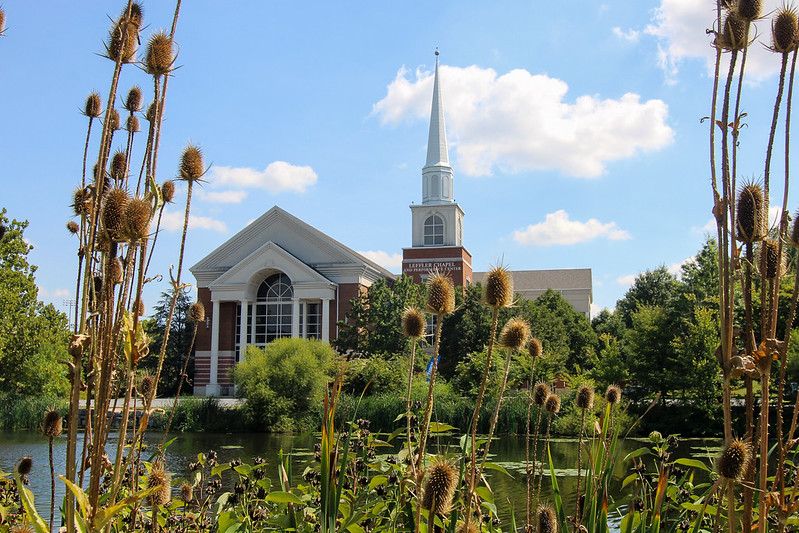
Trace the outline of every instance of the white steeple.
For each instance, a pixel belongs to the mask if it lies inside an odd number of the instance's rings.
[[[423,180],[423,204],[454,203],[454,187],[453,170],[449,163],[447,141],[440,86],[438,50],[435,51],[436,61],[427,155],[426,163],[422,170]]]

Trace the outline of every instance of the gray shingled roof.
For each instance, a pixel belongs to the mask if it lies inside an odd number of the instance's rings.
[[[590,268],[576,269],[540,270],[513,270],[514,288],[516,292],[535,290],[544,291],[551,288],[557,290],[580,289],[592,290],[592,273]],[[475,283],[484,281],[487,272],[473,272],[473,279]]]

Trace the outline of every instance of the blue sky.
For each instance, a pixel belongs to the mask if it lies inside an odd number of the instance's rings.
[[[275,204],[397,273],[403,247],[411,246],[410,203],[421,201],[421,168],[424,164],[436,46],[440,51],[442,90],[457,200],[465,211],[464,239],[477,271],[501,260],[512,269],[593,268],[595,310],[614,307],[639,272],[665,265],[675,271],[702,246],[711,221],[707,126],[699,120],[710,113],[712,48],[705,30],[714,24],[713,0],[526,2],[521,1],[359,2],[248,1],[216,2],[185,0],[176,32],[179,67],[170,80],[157,180],[175,177],[181,150],[188,142],[200,144],[212,169],[194,202],[184,265],[192,265]],[[113,65],[100,55],[112,21],[122,10],[123,3],[5,0],[6,31],[1,39],[0,202],[13,218],[26,220],[41,298],[66,311],[61,302],[74,291],[77,240],[66,232],[72,192],[80,180],[87,120],[79,112],[89,91],[96,90],[106,98]],[[746,65],[750,76],[742,97],[748,127],[742,131],[739,166],[742,179],[763,176],[763,153],[774,100],[779,57],[756,43]],[[178,187],[177,204],[168,211],[151,272],[166,275],[170,264],[176,264],[185,187]],[[170,28],[174,6],[170,1],[145,2],[143,43],[154,30]],[[152,82],[139,68],[127,66],[120,81],[120,94],[138,84],[150,100]],[[758,21],[758,40],[770,45],[770,21]],[[150,306],[167,284],[154,282],[146,289]],[[781,188],[772,188],[772,203],[781,203]],[[780,156],[772,172],[782,175]]]

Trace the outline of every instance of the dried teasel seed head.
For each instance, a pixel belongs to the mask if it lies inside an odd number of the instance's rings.
[[[181,159],[181,163],[179,171],[179,177],[185,181],[192,182],[199,180],[204,174],[203,154],[200,148],[195,145],[189,145],[184,150]]]
[[[191,503],[193,500],[193,486],[185,481],[181,486],[180,492],[181,496],[181,500],[186,503]]]
[[[8,532],[11,533],[35,533],[35,531],[31,525],[26,523],[19,523],[13,525],[9,527]],[[0,32],[0,35],[2,35],[2,32]]]
[[[508,307],[512,305],[514,295],[512,275],[502,264],[494,267],[487,273],[484,284],[483,297],[483,301],[488,305],[492,307]]]
[[[117,150],[112,157],[109,171],[111,178],[117,181],[123,181],[127,176],[127,159],[126,155],[122,150]]]
[[[125,212],[125,227],[126,235],[130,241],[135,242],[139,241],[147,237],[149,233],[152,210],[151,202],[142,198],[134,198],[128,202]]]
[[[136,311],[138,316],[145,316],[146,312],[145,306],[143,300],[139,299],[137,304],[137,308]]]
[[[137,86],[133,86],[129,91],[125,99],[124,108],[131,113],[137,112],[141,109],[142,101],[142,94],[141,89]]]
[[[140,379],[138,386],[138,391],[141,396],[148,402],[155,390],[155,376],[149,373],[143,375]]]
[[[107,57],[113,61],[120,61],[124,64],[133,61],[138,43],[138,25],[132,23],[126,19],[123,14],[115,23],[109,34],[109,41],[106,47]]]
[[[139,122],[137,117],[133,115],[129,115],[126,121],[126,130],[130,133],[135,133],[140,131],[139,126]]]
[[[733,5],[733,9],[740,18],[746,21],[750,22],[760,18],[762,11],[762,0],[737,0]]]
[[[109,127],[111,131],[115,131],[120,129],[120,119],[118,111],[114,109],[111,112],[109,119]]]
[[[5,12],[1,5],[0,8],[0,35],[2,35],[4,30],[5,20]]]
[[[558,529],[558,525],[554,511],[549,505],[541,505],[536,509],[537,531],[539,533],[557,533]]]
[[[719,457],[716,464],[716,469],[719,475],[729,480],[738,481],[742,476],[746,469],[751,458],[751,449],[749,445],[743,441],[739,440],[733,440],[727,446]]]
[[[559,412],[561,405],[561,401],[560,396],[554,393],[550,393],[547,397],[545,401],[544,406],[545,410],[552,415],[556,414]]]
[[[108,270],[107,279],[111,280],[112,283],[116,285],[121,283],[123,279],[123,271],[121,261],[117,258],[113,258],[109,263]]]
[[[147,111],[145,115],[146,120],[151,123],[155,120],[157,109],[157,101],[152,101],[149,105]]]
[[[766,279],[772,280],[786,271],[786,257],[778,242],[769,239],[762,242],[758,248],[756,261],[761,270],[761,276]],[[763,266],[764,254],[765,256],[765,269]]]
[[[68,221],[66,225],[67,230],[72,234],[75,235],[79,233],[80,229],[79,225],[76,222],[72,221]]]
[[[42,432],[44,437],[51,438],[59,436],[62,432],[63,426],[63,421],[60,412],[56,409],[49,409],[45,414],[42,426]]]
[[[531,337],[528,343],[527,347],[528,353],[532,360],[535,360],[543,354],[543,348],[540,340],[535,337]]]
[[[550,390],[548,384],[544,382],[540,382],[535,385],[533,393],[533,400],[536,405],[540,407],[544,405],[548,396],[550,395]]]
[[[128,17],[128,18],[129,22],[137,27],[140,27],[142,22],[143,16],[143,9],[141,5],[137,2],[133,2],[130,7],[130,11],[129,18],[128,15],[127,8],[124,9],[121,16],[123,17]]]
[[[423,313],[418,308],[409,306],[403,312],[401,320],[402,330],[404,336],[412,338],[420,338],[425,334],[426,328],[426,321]]]
[[[84,108],[83,113],[86,116],[92,118],[100,118],[102,111],[102,106],[101,99],[100,95],[96,92],[91,92],[87,97]]]
[[[448,514],[450,510],[458,479],[458,473],[449,461],[441,457],[436,457],[431,465],[427,470],[421,505],[424,509],[430,510],[432,514],[442,516]]]
[[[793,51],[796,47],[797,40],[799,37],[799,23],[797,20],[797,14],[794,9],[783,6],[777,13],[774,18],[772,24],[772,42],[773,40],[772,50],[781,53],[788,53]]]
[[[173,181],[167,179],[161,186],[161,192],[163,201],[167,203],[171,203],[174,197],[175,191],[175,186]]]
[[[150,74],[154,76],[161,76],[169,73],[173,63],[173,52],[172,41],[166,32],[160,31],[153,34],[150,38],[144,63],[145,70]]]
[[[73,213],[77,216],[87,215],[91,211],[92,203],[92,194],[90,189],[78,187],[73,194],[73,204],[72,202]]]
[[[20,459],[17,463],[15,469],[17,473],[23,476],[26,476],[31,473],[33,464],[33,460],[30,456],[25,456]]]
[[[159,488],[148,497],[148,503],[153,507],[157,507],[165,505],[171,500],[171,475],[163,470],[163,465],[160,463],[155,463],[147,477],[147,488],[150,489],[157,487]]]
[[[792,222],[790,226],[790,230],[788,238],[790,244],[795,248],[799,248],[799,209],[794,214]]]
[[[605,395],[606,402],[611,405],[615,405],[620,401],[621,397],[621,389],[617,385],[613,384],[607,387]]]
[[[762,240],[766,233],[766,217],[764,207],[764,201],[763,192],[759,184],[753,182],[744,185],[739,192],[737,204],[737,239],[742,242],[749,244]]]
[[[426,310],[437,315],[445,315],[454,312],[455,302],[454,288],[452,280],[448,275],[435,271],[429,277],[427,281],[427,295]]]
[[[124,240],[125,221],[126,217],[125,214],[129,200],[128,192],[124,189],[120,188],[115,188],[108,191],[103,200],[101,215],[102,226],[108,236],[111,240],[120,241]]]
[[[475,524],[471,519],[469,522],[464,522],[462,521],[457,523],[456,529],[456,533],[479,533],[479,530]]]
[[[529,324],[525,319],[518,317],[512,317],[505,325],[501,331],[499,339],[500,346],[514,350],[521,350],[528,341],[530,333],[530,328]]]
[[[193,302],[189,308],[189,319],[194,322],[197,323],[204,321],[206,316],[205,309],[202,303],[198,302]]]
[[[722,23],[721,31],[715,42],[716,46],[729,51],[738,51],[743,50],[747,45],[746,39],[747,25],[749,24],[734,11],[730,11]]]
[[[594,389],[589,385],[581,385],[578,389],[575,399],[575,403],[578,408],[583,409],[592,409],[594,401]]]

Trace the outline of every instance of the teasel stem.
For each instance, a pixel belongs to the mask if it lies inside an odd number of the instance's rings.
[[[181,389],[186,376],[186,371],[196,339],[199,323],[195,322],[192,338],[186,355],[184,361],[174,403],[170,415],[168,422],[164,431],[164,435],[162,440],[161,447],[163,449],[166,443],[166,439],[178,404],[178,400],[180,396]]]
[[[434,399],[434,387],[437,369],[441,335],[444,313],[437,313],[437,318],[432,365],[429,380],[428,394],[426,400],[424,416],[419,439],[418,456],[416,460],[417,464],[417,472],[416,476],[417,486],[417,514],[415,523],[416,533],[419,533],[421,514],[421,496],[422,480],[424,473],[423,464],[425,449]]]
[[[54,465],[53,442],[54,436],[49,436],[48,448],[49,456],[49,462],[51,481],[51,494],[49,527],[52,532],[53,528],[54,516],[55,488],[55,472]]]
[[[580,432],[578,438],[578,465],[577,482],[576,495],[575,512],[574,517],[579,525],[582,521],[582,513],[579,506],[580,496],[580,490],[582,474],[582,458],[583,436],[585,429],[585,418],[587,409],[581,409],[580,428]]]
[[[502,378],[495,408],[491,420],[489,430],[488,439],[486,443],[477,477],[477,479],[481,479],[488,455],[491,442],[497,423],[503,397],[506,388],[512,354],[513,350],[510,348],[506,348],[507,353]]]
[[[534,357],[531,363],[531,368],[528,389],[528,401],[526,417],[526,421],[525,442],[526,446],[525,451],[525,458],[526,488],[527,492],[526,497],[526,526],[531,527],[532,523],[532,481],[530,461],[530,421],[533,402],[534,374],[536,359]],[[534,448],[533,459],[533,471],[535,467],[535,450]],[[537,439],[537,426],[536,424],[536,441]]]
[[[408,455],[410,462],[412,478],[416,479],[416,470],[411,439],[412,435],[411,420],[411,392],[414,373],[415,355],[417,340],[416,338],[411,338],[411,350],[410,365],[406,401],[406,416],[407,438]]]
[[[781,65],[776,100],[774,105],[772,119],[766,153],[764,176],[764,212],[768,213],[770,184],[770,169],[777,124],[784,86],[785,78],[787,67],[787,53],[781,53]]]
[[[544,450],[548,450],[549,449],[551,430],[551,424],[553,416],[553,412],[548,412],[547,425]],[[536,494],[541,495],[541,487],[543,476],[542,472],[540,476],[539,474],[536,490]]]
[[[471,444],[470,453],[470,469],[464,523],[468,524],[471,520],[472,507],[472,503],[476,486],[476,435],[480,411],[485,393],[488,375],[490,371],[490,367],[493,348],[495,343],[498,321],[499,306],[492,306],[492,323],[489,343],[486,356],[486,362],[479,391],[475,403],[475,408],[472,419],[470,437]]]

